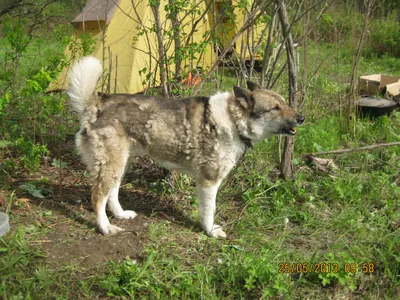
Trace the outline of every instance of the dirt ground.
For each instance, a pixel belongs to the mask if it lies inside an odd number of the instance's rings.
[[[48,163],[54,158],[47,158],[39,171],[33,174],[21,174],[12,184],[17,193],[17,197],[10,219],[11,230],[15,229],[19,224],[40,226],[44,233],[36,239],[30,239],[31,244],[42,245],[46,255],[46,261],[54,268],[64,265],[75,265],[85,273],[94,268],[103,267],[107,260],[119,261],[127,257],[140,260],[140,254],[145,244],[149,242],[148,232],[150,223],[168,220],[175,226],[184,227],[191,226],[200,232],[200,227],[174,205],[176,201],[183,201],[184,196],[176,193],[164,197],[161,193],[151,192],[150,186],[157,186],[165,176],[165,170],[160,169],[151,160],[144,158],[138,158],[133,161],[126,175],[120,191],[120,201],[123,208],[136,211],[138,215],[134,220],[123,220],[111,219],[112,223],[125,229],[125,231],[115,235],[102,236],[96,228],[95,216],[90,203],[90,185],[85,174],[85,168],[73,154],[67,154],[60,159],[67,162],[67,167],[61,168]],[[19,189],[20,184],[32,181],[39,190],[43,186],[52,191],[43,199],[35,198]]]

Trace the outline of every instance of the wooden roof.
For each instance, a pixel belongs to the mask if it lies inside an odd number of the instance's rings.
[[[106,21],[108,23],[112,16],[120,1],[121,0],[88,0],[86,5],[81,12],[71,23],[77,23],[91,21]]]

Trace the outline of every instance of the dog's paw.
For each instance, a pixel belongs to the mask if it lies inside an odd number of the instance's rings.
[[[126,210],[114,216],[115,218],[120,219],[134,219],[137,215],[137,213],[133,211],[129,210]]]
[[[109,234],[112,235],[122,231],[124,231],[125,230],[121,228],[110,224],[105,227],[101,227],[99,228],[102,234],[107,235]]]
[[[212,229],[207,233],[210,237],[219,238],[226,238],[227,235],[226,234],[219,225],[214,225]]]

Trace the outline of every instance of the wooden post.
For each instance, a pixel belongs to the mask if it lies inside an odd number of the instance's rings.
[[[111,47],[108,47],[108,51],[109,67],[108,77],[107,88],[106,93],[111,93],[111,81],[112,67],[113,69],[112,64],[112,54],[110,48]]]
[[[118,73],[118,55],[116,55],[115,60],[116,60],[115,63],[115,75],[114,90],[114,94],[118,93],[117,92],[117,81],[118,75],[117,77]]]

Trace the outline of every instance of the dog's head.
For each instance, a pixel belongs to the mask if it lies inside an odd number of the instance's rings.
[[[296,135],[296,126],[301,125],[304,121],[304,117],[296,112],[294,109],[288,106],[282,96],[275,92],[262,88],[258,84],[248,81],[247,85],[250,91],[238,87],[234,87],[234,91],[235,97],[239,104],[243,113],[242,115],[246,120],[244,125],[243,121],[240,128],[246,132],[242,133],[251,140],[258,141],[271,136],[280,134],[291,135]]]

